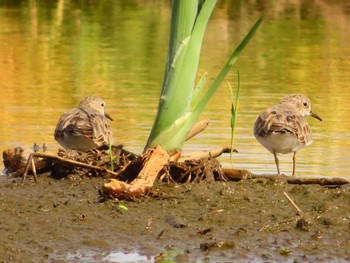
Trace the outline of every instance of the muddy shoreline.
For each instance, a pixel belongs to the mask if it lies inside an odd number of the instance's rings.
[[[120,262],[110,254],[116,252],[131,253],[136,252],[144,257],[133,262],[151,262],[161,257],[178,262],[201,260],[205,262],[218,261],[249,261],[256,260],[268,262],[281,261],[350,261],[350,185],[334,188],[315,185],[289,185],[283,180],[245,180],[238,182],[206,182],[178,185],[168,185],[158,182],[149,196],[132,201],[121,201],[103,198],[99,193],[99,189],[108,180],[104,178],[90,178],[70,177],[58,180],[46,175],[40,175],[38,184],[34,184],[32,178],[28,178],[24,185],[20,185],[20,179],[1,176],[0,197],[0,262],[80,262]],[[282,192],[287,192],[302,211],[298,213]]]

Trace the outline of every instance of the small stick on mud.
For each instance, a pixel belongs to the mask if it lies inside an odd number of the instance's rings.
[[[34,157],[32,157],[31,160],[31,164],[34,180],[36,184],[37,182],[37,174],[36,170]]]
[[[34,156],[32,156],[36,153],[33,153],[29,155],[26,166],[25,165],[25,170],[22,177],[22,183],[24,183],[24,179],[25,181],[27,175],[29,171],[30,166],[31,166],[33,174],[33,177],[36,184],[37,182],[36,169],[34,161]]]
[[[158,235],[157,238],[158,240],[161,239],[165,231],[166,230],[162,230]]]
[[[29,157],[27,163],[25,167],[25,170],[22,176],[22,183],[23,183],[27,176],[27,175],[31,166],[35,182],[37,183],[36,169],[34,161],[34,157],[44,158],[61,161],[62,162],[74,165],[85,168],[93,169],[94,170],[106,172],[110,174],[111,175],[116,176],[119,174],[106,168],[88,164],[72,160],[65,158],[59,156],[42,153],[31,153]]]
[[[190,160],[198,160],[204,158],[216,158],[220,156],[221,154],[226,153],[235,152],[239,152],[235,149],[230,148],[232,147],[220,147],[206,151],[202,151],[192,152],[189,156],[185,156],[180,159],[181,163],[182,162]]]
[[[302,213],[302,211],[295,203],[291,198],[286,192],[283,192],[286,197],[294,207],[299,213]]]

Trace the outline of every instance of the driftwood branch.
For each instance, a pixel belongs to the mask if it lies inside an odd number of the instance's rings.
[[[62,157],[59,156],[42,153],[31,153],[26,164],[24,172],[22,176],[22,183],[26,179],[27,175],[31,167],[31,170],[33,174],[35,182],[37,182],[36,175],[36,166],[34,162],[34,158],[41,158],[59,161],[65,163],[77,166],[79,167],[92,169],[97,171],[106,172],[110,174],[111,175],[115,176],[118,174],[115,172],[110,170],[103,167],[92,165],[85,163],[80,162]]]
[[[98,166],[92,165],[85,163],[80,162],[65,158],[59,156],[51,155],[40,153],[35,153],[35,155],[36,157],[49,158],[60,161],[66,163],[78,166],[84,168],[94,169],[95,170],[109,173],[111,175],[117,175],[117,173],[106,168]]]
[[[130,183],[131,184],[115,179],[110,179],[110,181],[103,186],[102,190],[105,194],[117,196],[122,196],[126,198],[134,197],[138,197],[147,193],[149,189],[153,186],[155,180],[160,172],[168,163],[170,158],[166,151],[159,146],[154,149],[149,150],[140,158],[144,158],[142,170],[138,174],[137,178]],[[132,164],[129,165],[132,166]]]
[[[232,147],[220,147],[206,151],[193,152],[188,156],[184,156],[179,160],[181,161],[194,160],[198,160],[204,158],[216,158],[220,156],[221,154],[226,153],[235,152],[239,152],[235,149],[230,148]]]
[[[224,174],[227,179],[233,181],[237,181],[249,179],[266,179],[275,180],[279,178],[283,178],[289,184],[317,184],[326,186],[335,185],[339,186],[343,185],[348,184],[350,183],[350,181],[347,180],[342,178],[297,178],[288,176],[280,175],[255,175],[246,170],[226,169],[222,169],[222,170]]]

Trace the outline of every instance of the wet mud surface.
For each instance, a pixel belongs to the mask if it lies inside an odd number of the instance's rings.
[[[316,185],[289,185],[281,180],[249,180],[237,182],[205,182],[182,185],[168,185],[158,182],[149,196],[132,201],[121,201],[103,198],[98,191],[107,180],[102,178],[75,178],[53,179],[48,175],[40,175],[38,184],[34,184],[32,178],[28,178],[22,186],[19,179],[2,177],[0,183],[0,262],[118,262],[123,261],[112,256],[115,252],[132,253],[136,252],[141,255],[130,262],[153,262],[162,258],[179,262],[199,261],[204,262],[222,261],[229,262],[259,261],[270,262],[282,261],[309,262],[350,261],[350,186],[331,188]],[[299,213],[285,197],[285,191],[303,212]]]

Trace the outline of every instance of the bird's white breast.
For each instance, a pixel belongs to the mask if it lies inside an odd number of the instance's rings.
[[[267,136],[261,137],[260,136],[256,136],[257,140],[268,150],[272,153],[279,153],[284,154],[292,152],[296,152],[298,150],[302,148],[307,145],[299,143],[297,137],[294,135],[290,133],[272,133]]]

